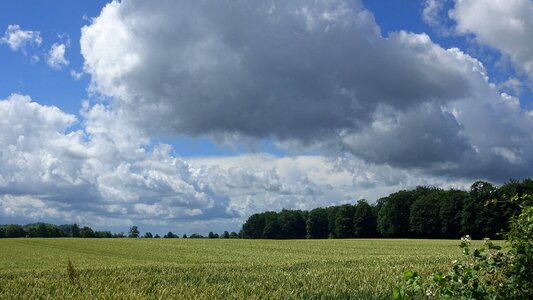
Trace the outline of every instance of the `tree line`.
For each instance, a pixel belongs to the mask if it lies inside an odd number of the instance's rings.
[[[458,238],[463,235],[468,234],[475,238],[499,238],[498,232],[507,231],[509,218],[519,211],[518,205],[501,200],[514,195],[533,194],[533,180],[528,178],[521,181],[510,181],[499,187],[484,181],[476,181],[468,191],[451,189],[447,190],[431,187],[419,187],[415,189],[396,192],[380,199],[373,205],[362,199],[353,204],[347,204],[314,209],[309,211],[299,210],[283,210],[279,212],[270,211],[254,214],[247,219],[239,233],[225,231],[221,234],[211,232],[206,236],[196,233],[189,235],[184,234],[181,238],[240,238],[263,239],[291,239],[358,238]],[[87,226],[80,227],[76,224],[58,225],[43,223],[34,223],[25,225],[0,225],[0,238],[35,237],[117,238],[161,238],[158,234],[146,233],[141,235],[137,226],[132,226],[127,234],[107,231],[96,231]],[[179,235],[169,231],[163,238],[179,238]]]
[[[81,227],[81,228],[76,224],[57,225],[45,223],[32,223],[34,224],[20,225],[14,224],[4,225],[0,225],[0,238],[36,237],[67,237],[90,238],[112,238],[125,237],[123,233],[113,234],[109,231],[96,231],[87,226]]]
[[[377,237],[394,238],[458,238],[463,235],[468,234],[475,238],[500,238],[499,233],[507,231],[509,218],[520,211],[518,205],[504,200],[514,195],[533,194],[533,180],[528,178],[521,181],[512,180],[498,187],[488,182],[480,181],[475,182],[468,191],[451,189],[447,190],[431,187],[417,187],[416,189],[399,191],[382,198],[372,205],[363,199],[355,203],[314,209],[309,211],[299,210],[283,210],[279,212],[270,211],[254,214],[242,225],[242,237],[254,239],[290,239],[357,238],[373,238]]]
[[[31,223],[33,224],[21,225],[14,224],[4,225],[0,225],[0,238],[16,238],[25,237],[32,238],[36,237],[43,238],[61,237],[84,238],[162,238],[159,234],[153,234],[150,232],[146,232],[142,236],[137,226],[131,226],[127,235],[122,232],[120,233],[112,233],[109,231],[97,231],[87,226],[80,227],[76,224],[57,225],[45,223]],[[225,231],[221,234],[210,232],[209,233],[206,238],[241,238],[236,232]],[[204,238],[204,236],[198,233],[194,233],[189,236],[185,234],[181,238]],[[162,237],[165,238],[179,238],[179,236],[170,231]]]

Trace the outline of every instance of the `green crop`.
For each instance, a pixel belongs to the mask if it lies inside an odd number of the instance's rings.
[[[428,240],[355,240],[255,240],[211,239],[83,239],[61,238],[53,239],[0,239],[0,299],[136,299],[140,298],[155,299],[327,299],[331,298],[352,299],[390,299],[392,289],[402,281],[401,275],[406,271],[415,269],[438,270],[444,268],[461,255],[457,247],[458,241]]]

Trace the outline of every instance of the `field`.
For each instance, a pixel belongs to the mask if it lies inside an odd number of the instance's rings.
[[[269,240],[183,239],[23,239],[0,239],[0,299],[43,299],[47,298],[116,299],[215,299],[219,298],[240,299],[289,299],[293,298],[388,299],[394,286],[400,282],[405,270],[444,269],[452,260],[461,257],[458,241],[427,240],[308,240],[273,241]],[[74,267],[76,276],[69,277],[66,264],[70,258]]]

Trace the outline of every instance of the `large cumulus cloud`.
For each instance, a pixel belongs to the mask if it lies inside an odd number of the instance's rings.
[[[459,177],[479,177],[500,180],[527,175],[533,161],[530,153],[532,123],[527,111],[509,109],[507,104],[519,101],[499,93],[480,62],[457,49],[443,49],[424,34],[395,32],[383,37],[370,12],[364,9],[358,1],[247,1],[225,2],[128,1],[109,3],[92,23],[82,29],[81,47],[86,70],[92,77],[91,90],[110,98],[113,109],[119,111],[148,134],[207,135],[216,138],[274,138],[282,145],[321,145],[331,154],[348,153],[369,162]]]
[[[235,133],[261,138],[273,136],[282,139],[308,140],[337,133],[341,130],[355,128],[368,121],[368,116],[380,102],[400,109],[431,99],[443,101],[466,96],[467,90],[459,66],[448,58],[434,54],[431,46],[414,43],[398,34],[383,40],[372,15],[355,2],[333,1],[254,1],[224,2],[198,1],[192,2],[160,1],[154,2],[126,1],[107,5],[89,27],[83,28],[81,42],[86,71],[92,75],[93,89],[113,98],[115,105],[151,131],[195,135],[202,134]]]

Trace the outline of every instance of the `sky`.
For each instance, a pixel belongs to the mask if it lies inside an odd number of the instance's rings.
[[[479,179],[499,184],[532,176],[533,164],[533,0],[410,0],[176,1],[172,0],[76,1],[5,1],[0,2],[0,224],[46,222],[57,224],[74,223],[100,230],[125,231],[134,224],[143,232],[183,234],[234,231],[253,213],[269,210],[310,209],[367,199],[371,203],[393,192],[421,185],[465,189]]]

